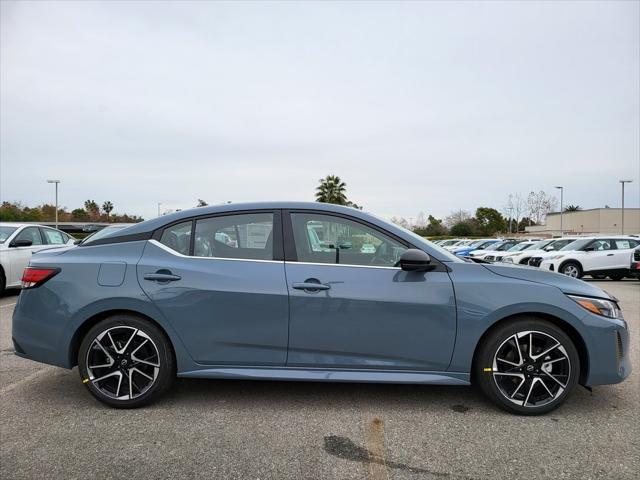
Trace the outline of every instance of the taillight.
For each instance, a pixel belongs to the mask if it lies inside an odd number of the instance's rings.
[[[31,267],[27,267],[24,271],[22,279],[22,288],[25,289],[38,287],[47,281],[60,272],[60,268],[47,268]]]

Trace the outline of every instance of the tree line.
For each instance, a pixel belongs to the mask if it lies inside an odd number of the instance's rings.
[[[58,207],[58,222],[103,222],[126,223],[136,223],[144,220],[142,217],[135,215],[112,213],[114,209],[114,204],[110,201],[103,202],[101,206],[94,200],[89,199],[84,202],[83,208],[76,208],[70,211],[65,207]],[[32,208],[24,205],[19,202],[9,202],[5,201],[0,206],[0,221],[33,222],[51,222],[55,221],[56,208],[54,205],[44,204]]]

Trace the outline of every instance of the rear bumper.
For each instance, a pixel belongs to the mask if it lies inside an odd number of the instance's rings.
[[[68,356],[68,345],[60,345],[65,322],[57,321],[55,313],[47,314],[47,306],[41,305],[44,298],[40,295],[36,296],[29,290],[23,290],[18,298],[13,314],[12,327],[12,338],[16,355],[35,361],[65,368],[72,368]],[[35,297],[29,302],[23,301],[29,296]],[[41,286],[38,290],[46,288]]]

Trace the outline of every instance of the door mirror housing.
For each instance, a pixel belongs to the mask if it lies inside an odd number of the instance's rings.
[[[595,251],[595,247],[593,246],[588,246],[584,248],[584,251],[588,252]]]
[[[401,256],[399,262],[401,269],[405,271],[422,272],[433,270],[436,265],[431,263],[431,258],[426,252],[416,249],[407,249]]]
[[[11,242],[10,247],[28,247],[32,245],[32,240],[22,239],[20,240],[15,240]]]

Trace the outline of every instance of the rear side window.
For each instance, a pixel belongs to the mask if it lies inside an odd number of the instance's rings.
[[[162,244],[183,255],[189,255],[192,225],[192,221],[190,219],[189,221],[180,223],[166,228],[161,236],[160,241]]]
[[[194,242],[194,255],[200,257],[209,257],[257,260],[273,260],[273,213],[253,213],[251,214],[239,214],[220,216],[197,220]]]
[[[46,229],[42,229],[47,244],[52,245],[63,245],[68,241],[68,237],[63,233],[56,230],[50,229],[44,228]]]
[[[626,249],[630,249],[635,248],[638,244],[638,242],[634,240],[626,239],[619,239],[614,241],[617,249],[621,250]]]

